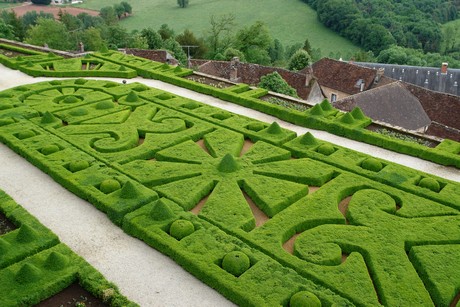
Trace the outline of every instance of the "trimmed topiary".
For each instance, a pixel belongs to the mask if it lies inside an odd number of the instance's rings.
[[[176,220],[171,224],[170,231],[170,235],[175,238],[175,239],[180,240],[189,235],[192,234],[195,230],[194,226],[190,221],[186,220]]]
[[[355,120],[354,120],[353,116],[349,113],[345,113],[340,119],[340,123],[341,122],[345,124],[353,124]]]
[[[321,109],[325,111],[329,111],[333,110],[333,106],[331,104],[328,100],[324,100],[320,103]]]
[[[89,167],[89,162],[84,160],[79,160],[81,161],[74,161],[69,164],[69,170],[74,173],[80,171]]]
[[[167,93],[164,93],[160,94],[157,96],[156,97],[162,100],[167,100],[173,98],[173,96],[171,94]]]
[[[319,104],[316,104],[315,106],[310,109],[310,114],[313,115],[320,116],[324,115],[324,111],[323,110]]]
[[[30,283],[34,282],[40,279],[41,273],[40,269],[33,265],[28,263],[26,263],[20,268],[15,277],[16,281],[21,284]]]
[[[123,65],[122,64],[119,68],[119,71],[126,71],[127,70],[125,66]]]
[[[309,132],[305,133],[300,139],[300,143],[304,145],[317,145],[318,143],[318,142],[314,136]]]
[[[74,83],[78,85],[82,85],[86,83],[87,81],[87,80],[80,78],[78,79],[76,79]]]
[[[11,244],[0,237],[0,254],[5,254],[8,250],[10,248]]]
[[[166,205],[162,199],[159,199],[153,206],[152,211],[151,209],[150,215],[154,220],[159,221],[168,220],[174,218],[174,214],[167,204]]]
[[[136,198],[139,194],[139,192],[137,188],[131,181],[127,181],[123,186],[121,190],[120,197],[126,199],[132,199]]]
[[[219,164],[218,167],[218,169],[220,172],[229,173],[233,172],[239,169],[239,167],[234,157],[230,154],[226,154],[222,159]]]
[[[149,90],[149,87],[143,84],[137,84],[136,86],[132,88],[135,91],[139,92]]]
[[[82,108],[78,108],[73,110],[69,113],[73,116],[83,116],[88,114],[90,112],[86,109]]]
[[[58,152],[60,149],[57,145],[53,144],[49,145],[47,145],[40,150],[41,153],[45,155],[49,155],[53,153]]]
[[[267,129],[267,132],[270,134],[280,134],[282,133],[282,129],[277,122],[273,122]]]
[[[114,179],[107,179],[103,181],[102,182],[99,188],[102,193],[108,194],[113,192],[121,188],[120,182]]]
[[[361,163],[361,167],[364,169],[369,170],[374,172],[378,172],[379,171],[383,168],[383,164],[378,160],[374,158],[367,158]]]
[[[330,144],[322,144],[317,148],[317,152],[328,156],[335,152],[335,148]]]
[[[362,110],[360,109],[362,108],[356,107],[350,112],[353,117],[357,120],[364,120],[366,117]]]
[[[439,192],[441,188],[439,182],[432,178],[422,178],[419,183],[418,185],[421,187],[426,188],[430,190],[435,192]]]
[[[291,298],[289,304],[290,307],[321,307],[321,302],[316,295],[308,291],[302,291],[295,293]]]
[[[16,241],[23,243],[25,243],[33,241],[37,236],[37,234],[34,229],[27,225],[28,224],[23,224],[19,229],[19,230],[16,237]]]
[[[74,96],[68,96],[64,98],[63,101],[64,103],[69,104],[75,103],[80,101],[81,100]]]
[[[197,108],[201,106],[196,102],[192,101],[190,101],[186,103],[181,107],[191,110],[192,110]]]
[[[60,121],[59,119],[54,116],[54,115],[49,112],[45,112],[42,117],[40,123],[43,124],[47,124],[54,123]]]
[[[54,251],[50,253],[45,262],[44,267],[49,270],[52,270],[57,271],[62,269],[65,268],[69,261],[67,257],[59,252]]]
[[[96,109],[101,110],[114,108],[115,106],[114,102],[113,102],[109,100],[105,100],[107,101],[102,101],[96,104]]]
[[[32,137],[36,135],[32,130],[25,130],[27,131],[22,131],[20,132],[16,135],[18,139],[22,140],[25,139]]]
[[[137,102],[139,99],[138,95],[133,91],[132,91],[126,96],[125,101],[128,102]]]
[[[4,110],[14,108],[14,106],[10,104],[0,104],[0,110]]]
[[[240,251],[232,251],[224,256],[222,263],[222,268],[229,273],[237,277],[239,276],[249,269],[250,265],[250,260],[248,256],[244,253]]]

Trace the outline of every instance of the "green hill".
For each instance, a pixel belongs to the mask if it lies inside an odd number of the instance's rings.
[[[154,0],[129,0],[133,8],[133,16],[121,21],[121,24],[129,30],[141,29],[149,27],[156,29],[165,23],[175,30],[177,35],[185,29],[190,29],[198,36],[204,36],[210,27],[210,16],[217,16],[227,13],[235,14],[237,25],[235,30],[260,20],[267,24],[273,37],[279,39],[285,47],[297,43],[303,43],[307,37],[313,48],[320,48],[323,56],[328,56],[332,53],[335,55],[339,53],[343,56],[358,51],[358,47],[327,28],[319,22],[313,9],[299,0],[268,0],[264,1],[250,0],[236,0],[232,1],[218,0],[191,0],[187,8],[179,8],[175,0],[166,1]],[[87,0],[81,7],[99,10],[105,6],[111,6],[120,2],[117,0]]]

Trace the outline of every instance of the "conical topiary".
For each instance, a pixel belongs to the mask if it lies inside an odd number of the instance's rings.
[[[37,234],[35,230],[26,224],[22,224],[17,234],[16,239],[18,242],[25,243],[32,241],[37,237]]]
[[[278,134],[282,133],[282,129],[277,122],[273,122],[267,129],[267,132],[270,134]]]
[[[175,217],[174,213],[173,212],[169,207],[162,199],[159,199],[159,200],[155,202],[151,211],[150,214],[153,219],[157,221],[162,221],[171,219]]]
[[[126,199],[131,199],[136,198],[140,194],[137,187],[130,181],[127,181],[123,186],[120,193],[120,197]]]
[[[221,172],[228,173],[236,171],[239,167],[234,157],[230,154],[226,154],[222,159],[219,164],[218,166],[218,170]]]
[[[349,113],[351,113],[353,117],[357,120],[362,120],[366,118],[365,114],[363,112],[360,107],[356,107]]]
[[[138,95],[133,91],[131,91],[126,97],[125,101],[128,102],[137,102],[139,99]]]
[[[316,104],[315,106],[310,109],[310,114],[313,115],[321,116],[324,115],[324,112],[320,104]]]
[[[119,68],[119,71],[126,71],[127,70],[125,66],[121,65]]]
[[[51,113],[47,111],[47,112],[44,113],[40,122],[41,124],[45,124],[54,123],[60,120],[57,118]]]
[[[47,257],[47,258],[44,265],[46,269],[58,271],[66,267],[69,261],[68,257],[58,252],[54,251]]]
[[[1,238],[0,239],[0,255],[2,255],[9,249],[11,244],[9,243],[5,240]]]
[[[340,122],[347,124],[352,124],[354,123],[354,119],[352,115],[350,113],[346,113],[340,118]]]
[[[78,102],[80,100],[76,97],[71,95],[72,96],[66,96],[63,101],[65,103],[69,104]]]
[[[318,143],[315,137],[309,132],[305,133],[300,139],[300,143],[304,145],[317,145]]]
[[[333,110],[333,107],[328,100],[323,100],[320,104],[321,107],[324,111],[328,111]]]
[[[40,279],[41,272],[40,269],[33,265],[29,263],[26,263],[20,268],[15,277],[16,281],[21,284],[34,282]]]

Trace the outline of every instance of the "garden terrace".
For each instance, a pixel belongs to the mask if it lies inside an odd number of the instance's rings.
[[[451,305],[460,290],[459,262],[460,184],[455,182],[380,159],[317,139],[310,133],[299,136],[274,122],[270,124],[236,114],[175,94],[138,83],[123,84],[101,80],[69,79],[42,82],[1,91],[0,138],[2,142],[24,157],[70,191],[93,204],[126,232],[162,252],[235,303],[245,306],[287,306],[297,293],[305,291],[323,304],[374,306],[383,305]],[[359,111],[340,113],[325,102],[305,111],[312,116],[344,124],[335,127],[360,127],[368,124]],[[250,97],[265,94],[240,84],[222,91]],[[183,70],[155,67],[157,75],[178,80]],[[452,151],[456,143],[444,142],[438,145]],[[131,65],[154,65],[132,59]]]
[[[89,303],[93,306],[118,306],[137,306],[120,294],[116,286],[108,281],[96,270],[64,244],[59,241],[58,237],[32,216],[5,193],[0,190],[0,225],[4,225],[5,220],[9,224],[6,232],[2,232],[3,226],[0,227],[0,251],[2,256],[0,262],[0,305],[5,306],[29,306],[37,304],[44,300],[65,304],[69,301],[75,303]],[[73,290],[62,302],[63,292],[68,292],[69,285]]]

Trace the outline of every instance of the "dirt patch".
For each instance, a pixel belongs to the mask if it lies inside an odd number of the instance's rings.
[[[0,212],[0,235],[2,235],[14,230],[15,229],[17,228],[11,221],[7,219],[7,218],[4,214]]]
[[[57,294],[43,301],[35,306],[41,307],[54,306],[91,306],[95,307],[106,306],[110,306],[102,301],[102,300],[97,298],[92,294],[83,288],[77,283],[75,283],[70,286]]]
[[[211,155],[208,149],[205,144],[203,139],[201,139],[197,141],[196,144],[200,146],[205,152],[211,156]]]
[[[297,233],[294,235],[288,240],[283,244],[283,249],[287,251],[288,253],[293,254],[294,248],[294,244],[296,239],[299,235],[301,233]]]
[[[338,208],[339,210],[345,218],[346,220],[346,224],[349,224],[349,222],[346,217],[346,211],[347,213],[349,203],[352,197],[353,196],[349,196],[344,199],[338,204]]]
[[[6,49],[0,48],[0,54],[4,55],[5,56],[10,58],[18,56],[30,55],[29,54],[21,53],[19,52]]]
[[[459,292],[450,305],[450,307],[456,307],[457,305],[460,301],[460,292]]]
[[[321,188],[317,186],[308,186],[308,194],[311,194],[315,192]]]
[[[240,157],[244,155],[254,144],[251,140],[245,139],[242,149],[240,153]]]
[[[190,212],[196,215],[198,215],[208,199],[210,195],[209,193],[208,195],[201,199],[197,205],[192,209],[191,208]]]
[[[259,227],[269,220],[269,218],[262,210],[261,211],[247,193],[243,192],[243,194],[253,214],[255,219],[256,227]]]
[[[20,6],[9,9],[15,12],[17,16],[21,17],[25,14],[30,11],[35,11],[39,12],[42,11],[45,13],[49,13],[53,14],[56,19],[58,18],[58,14],[60,10],[61,10],[75,16],[81,13],[86,13],[92,16],[99,16],[99,11],[90,10],[81,8],[64,6],[39,5],[31,4],[25,4]]]

